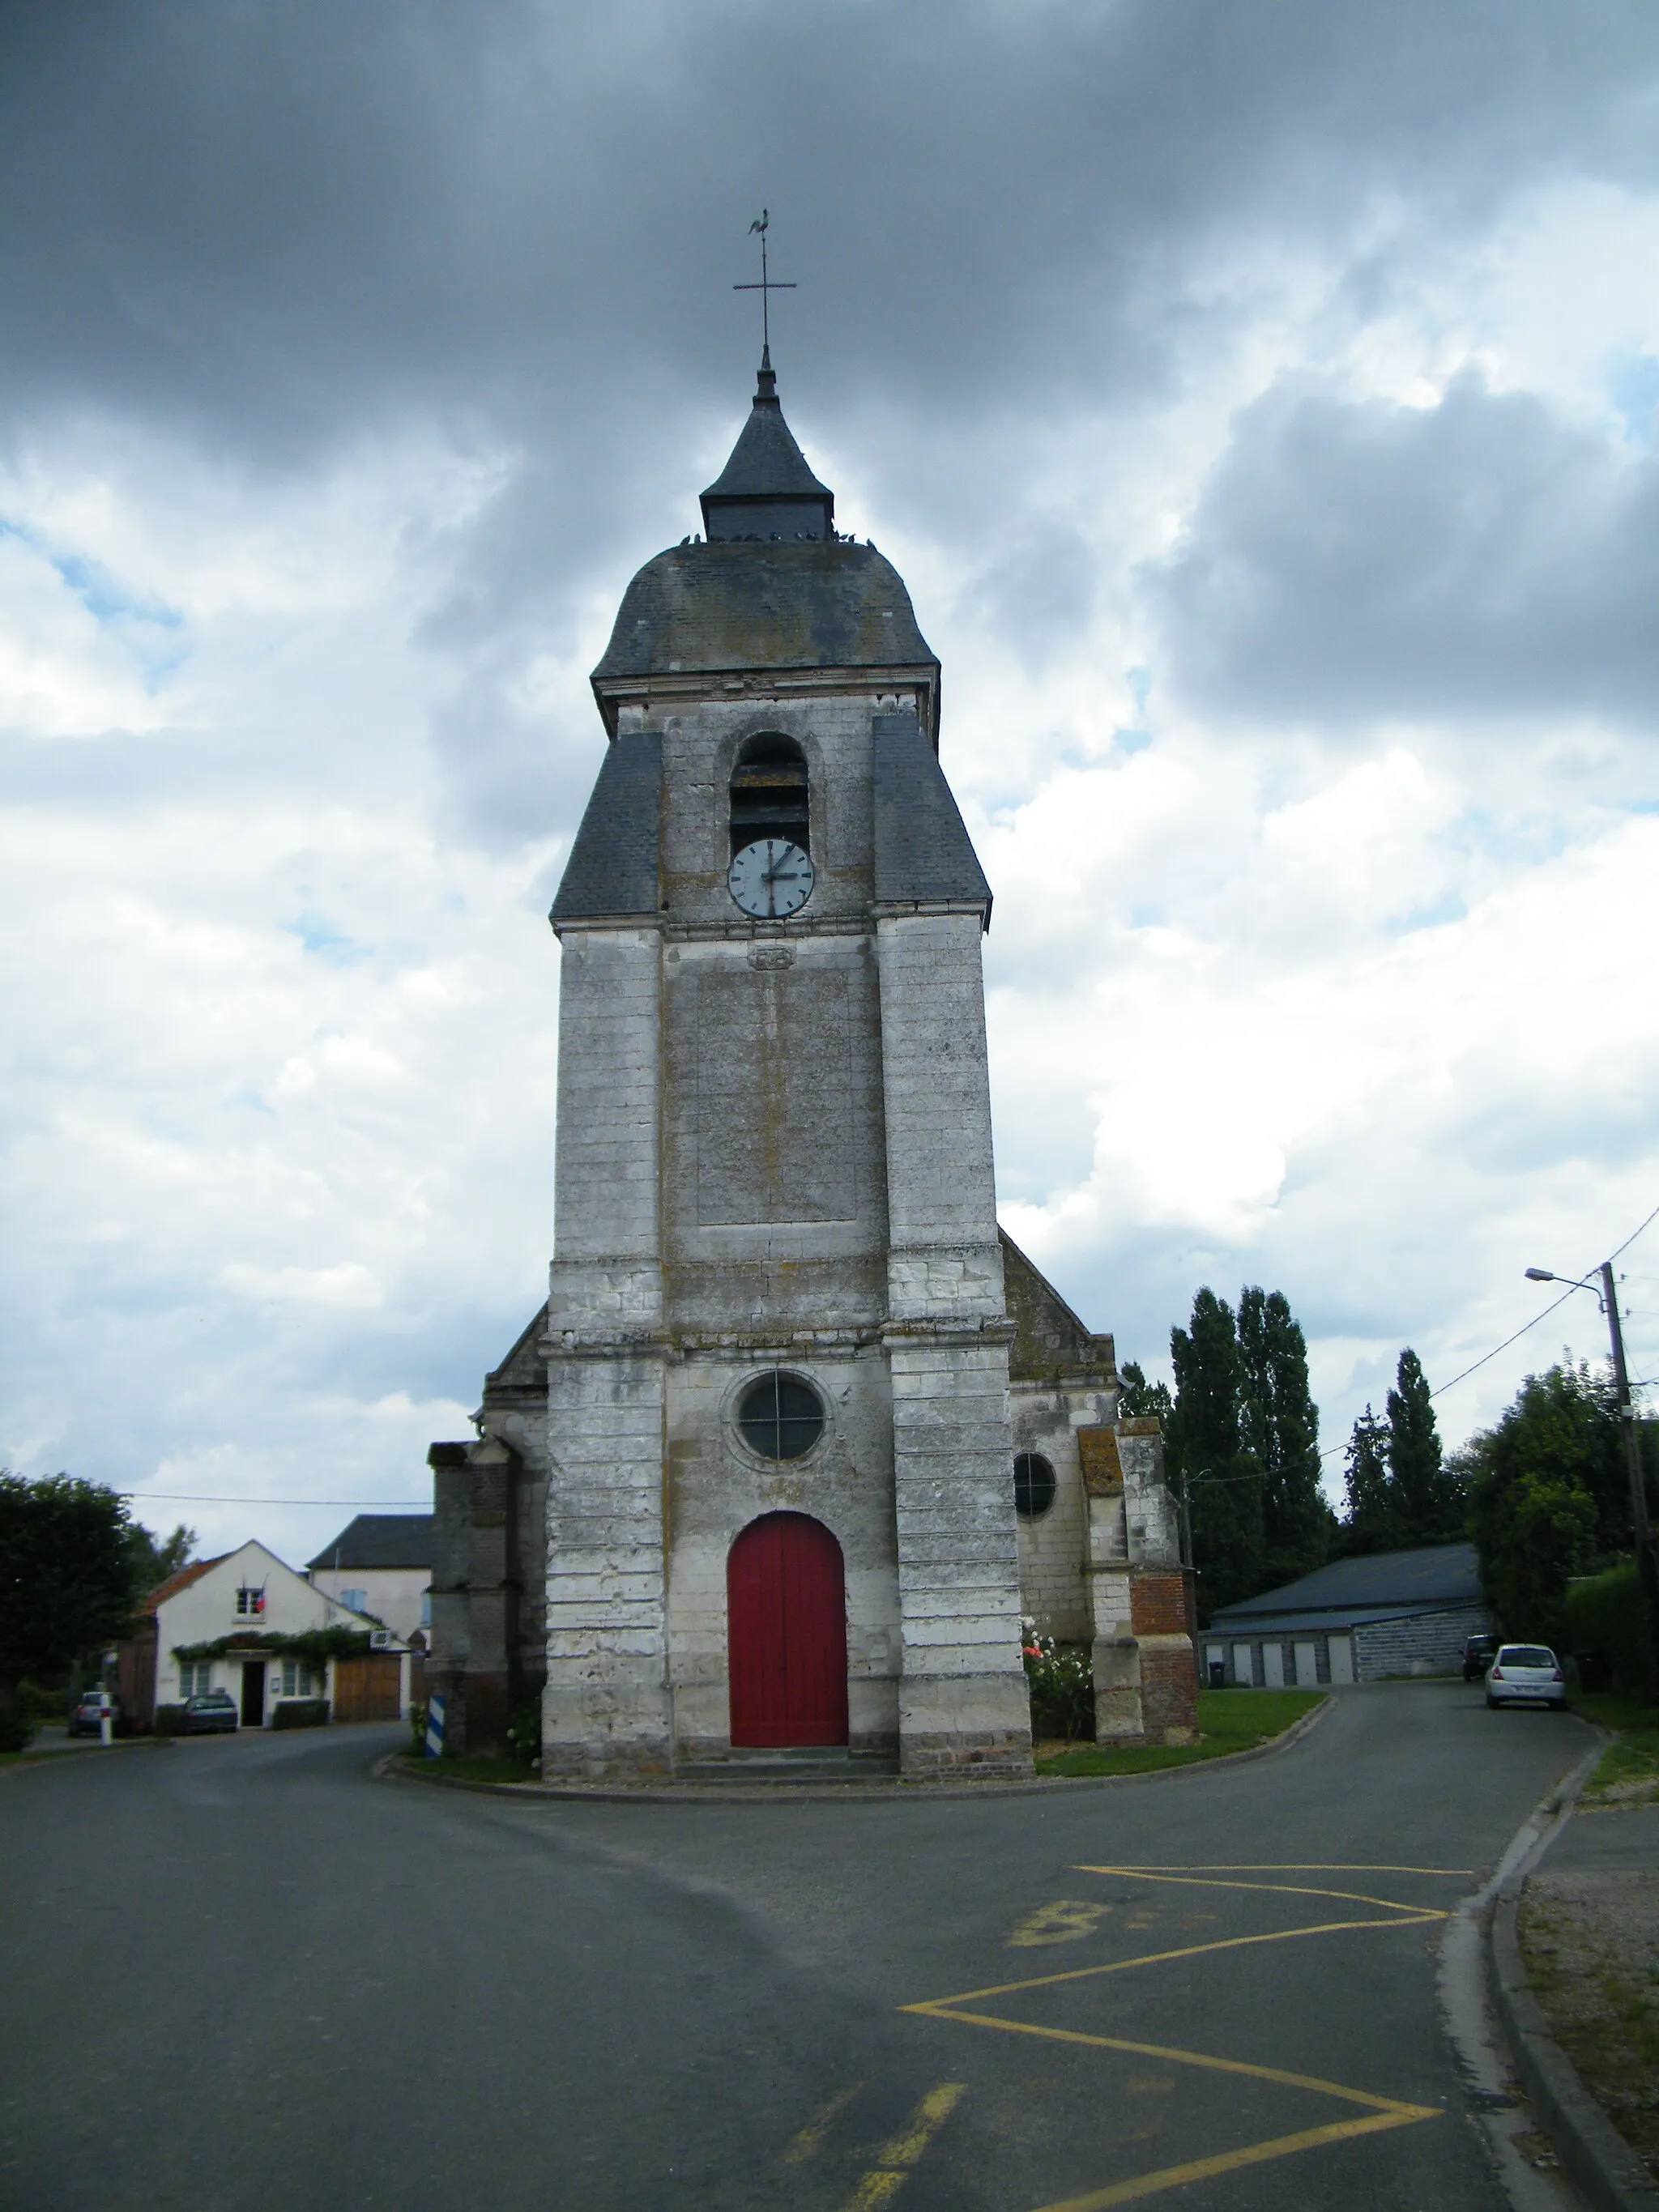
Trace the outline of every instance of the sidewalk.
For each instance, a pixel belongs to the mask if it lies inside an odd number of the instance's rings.
[[[1659,2179],[1659,1806],[1588,1811],[1581,1806],[1525,1886],[1519,1908],[1518,1936],[1528,1980],[1550,2029],[1595,2100],[1653,2177]]]

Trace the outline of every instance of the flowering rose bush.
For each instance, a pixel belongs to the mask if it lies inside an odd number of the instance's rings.
[[[1067,1742],[1093,1741],[1095,1733],[1094,1687],[1091,1659],[1085,1651],[1057,1645],[1053,1638],[1037,1635],[1034,1622],[1028,1620],[1022,1624],[1022,1647],[1030,1696],[1032,1738],[1061,1738]]]

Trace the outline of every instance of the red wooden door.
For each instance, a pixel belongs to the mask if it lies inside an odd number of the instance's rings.
[[[755,1521],[738,1535],[728,1556],[728,1633],[732,1744],[742,1747],[842,1745],[848,1741],[844,1573],[841,1547],[828,1528],[805,1515],[780,1511]]]

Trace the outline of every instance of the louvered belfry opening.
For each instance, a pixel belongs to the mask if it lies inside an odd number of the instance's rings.
[[[768,733],[750,739],[739,754],[730,785],[730,823],[732,854],[754,842],[773,838],[786,840],[811,854],[808,770],[801,748],[787,736]]]

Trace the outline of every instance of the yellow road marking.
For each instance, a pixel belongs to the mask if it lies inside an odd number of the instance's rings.
[[[1217,1864],[1160,1868],[1146,1866],[1123,1867],[1115,1870],[1139,1874],[1201,1874],[1256,1872],[1328,1872],[1391,1873],[1426,1875],[1472,1876],[1476,1870],[1468,1869],[1426,1868],[1382,1864],[1358,1864],[1345,1863],[1226,1863]]]
[[[860,2179],[842,2212],[876,2212],[892,2200],[963,2094],[965,2084],[946,2081],[926,2094],[910,2115],[903,2130],[876,2152],[876,2165]]]
[[[1364,1893],[1301,1885],[1217,1881],[1212,1878],[1115,1866],[1078,1864],[1073,1870],[1117,1876],[1129,1875],[1174,1885],[1245,1890],[1266,1894],[1278,1893],[1312,1896],[1369,1903],[1400,1914],[1421,1915],[1443,1919],[1449,1916],[1443,1911]]]
[[[1312,2076],[1249,2062],[1233,2060],[1179,2048],[1010,2020],[969,2012],[936,2002],[904,2009],[1006,2032],[1155,2058],[1197,2069],[1242,2075],[1335,2098],[1378,2112],[1403,2114],[1417,2119],[1438,2116],[1438,2107],[1416,2106]]]
[[[1413,2124],[1416,2119],[1434,2114],[1402,2106],[1397,2112],[1369,2118],[1336,2123],[1152,2172],[1104,2189],[1038,2208],[1038,2212],[1098,2212],[1194,2181],[1210,2178],[1324,2144]]]
[[[1165,2168],[1040,2208],[1038,2212],[1098,2212],[1176,2187],[1323,2145],[1438,2118],[1439,2107],[1414,2105],[1289,2070],[1168,2046],[1003,2018],[962,2008],[980,2001],[1221,1951],[1355,1929],[1395,1929],[1444,1921],[1449,1915],[1441,1910],[1361,1893],[1302,1885],[1204,1880],[1221,1872],[1271,1873],[1324,1871],[1462,1874],[1468,1870],[1297,1864],[1169,1870],[1121,1866],[1082,1867],[1078,1869],[1115,1876],[1153,1879],[1184,1885],[1332,1898],[1381,1907],[1389,1917],[1341,1920],[1215,1941],[912,2003],[900,2010],[1017,2034],[1147,2057],[1208,2071],[1245,2076],[1339,2100],[1366,2109],[1370,2117],[1332,2123]],[[890,2201],[893,2189],[855,2197],[845,2212],[874,2212]]]
[[[1366,1919],[1342,1920],[1237,1937],[1214,1940],[1132,1958],[983,1988],[899,2008],[901,2011],[925,2013],[964,2002],[1052,1985],[1218,1952],[1342,1930],[1400,1927],[1443,1921],[1448,1915],[1428,1909],[1406,1908],[1408,1917],[1395,1920]]]
[[[863,2085],[855,2084],[832,2097],[793,2137],[784,2154],[784,2164],[791,2166],[799,2165],[816,2154],[821,2147],[828,2128],[856,2097]]]
[[[1057,1900],[1036,1909],[1021,1918],[1007,1940],[1009,1948],[1036,1948],[1079,1939],[1093,1933],[1099,1921],[1115,1909],[1109,1904]]]

